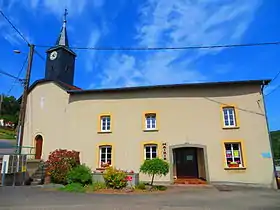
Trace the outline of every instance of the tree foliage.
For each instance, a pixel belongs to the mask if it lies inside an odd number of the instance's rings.
[[[271,133],[272,143],[272,149],[274,154],[274,158],[276,159],[280,159],[280,130],[276,131],[272,131]]]
[[[161,159],[157,158],[149,160],[147,160],[142,164],[140,168],[140,172],[147,174],[152,177],[151,184],[151,186],[153,186],[154,178],[155,175],[160,176],[165,176],[168,174],[169,170],[169,164],[165,161]]]
[[[13,96],[4,96],[3,99],[0,116],[0,118],[2,118],[6,121],[10,121],[14,123],[17,123],[20,109],[20,101],[19,101]]]

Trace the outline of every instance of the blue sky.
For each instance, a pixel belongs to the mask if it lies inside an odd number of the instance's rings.
[[[114,1],[104,0],[0,0],[0,7],[27,38],[30,42],[40,45],[54,45],[62,24],[62,16],[65,6],[69,10],[68,23],[68,33],[71,46],[81,46],[86,47],[101,46],[160,47],[227,44],[280,41],[280,15],[279,11],[280,1],[276,0],[177,0],[118,0]],[[206,50],[139,52],[115,51],[76,51],[77,54],[75,84],[82,88],[118,87],[144,85],[180,83],[186,82],[235,80],[273,78],[280,69],[280,46],[256,47]],[[28,51],[27,46],[9,25],[0,16],[0,68],[16,76],[25,58],[25,54],[14,54],[13,49],[20,49],[23,53]],[[266,98],[270,128],[273,130],[280,129],[280,117],[279,104],[280,88]],[[19,96],[22,90],[21,86],[6,76],[0,75],[0,92],[6,93],[15,84],[11,94]],[[31,82],[44,77],[45,62],[35,55]],[[266,93],[272,90],[280,84],[280,77],[266,89]],[[35,48],[41,55],[45,56],[45,48]]]

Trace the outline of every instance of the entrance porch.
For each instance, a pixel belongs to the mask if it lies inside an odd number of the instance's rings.
[[[202,145],[185,144],[183,145],[179,145],[171,146],[170,150],[171,154],[171,175],[171,179],[174,183],[181,184],[206,184],[209,180],[208,170],[207,163],[206,146]]]

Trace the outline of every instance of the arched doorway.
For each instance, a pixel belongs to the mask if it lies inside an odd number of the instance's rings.
[[[37,135],[35,138],[35,159],[41,159],[42,154],[43,138],[41,135]]]

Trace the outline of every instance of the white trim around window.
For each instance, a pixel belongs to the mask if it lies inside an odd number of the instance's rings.
[[[154,144],[147,144],[145,145],[144,146],[144,159],[146,160],[153,159],[157,157],[158,157],[158,145]]]
[[[110,132],[111,130],[111,116],[109,115],[103,115],[105,116],[101,116],[100,119],[100,131],[103,132]]]
[[[102,167],[102,163],[108,163],[110,166],[112,163],[112,147],[111,145],[107,145],[105,146],[100,146],[99,149],[99,167]]]
[[[231,142],[226,142],[225,144],[224,142],[225,151],[226,167],[230,168],[231,166],[231,164],[235,164],[235,167],[242,168],[244,167],[243,155],[242,150],[242,146],[241,142],[237,142],[229,143]]]
[[[145,130],[156,130],[157,128],[157,122],[156,113],[148,113],[150,114],[145,114]]]
[[[224,107],[222,108],[223,116],[223,126],[226,128],[237,127],[236,112],[234,107]]]

